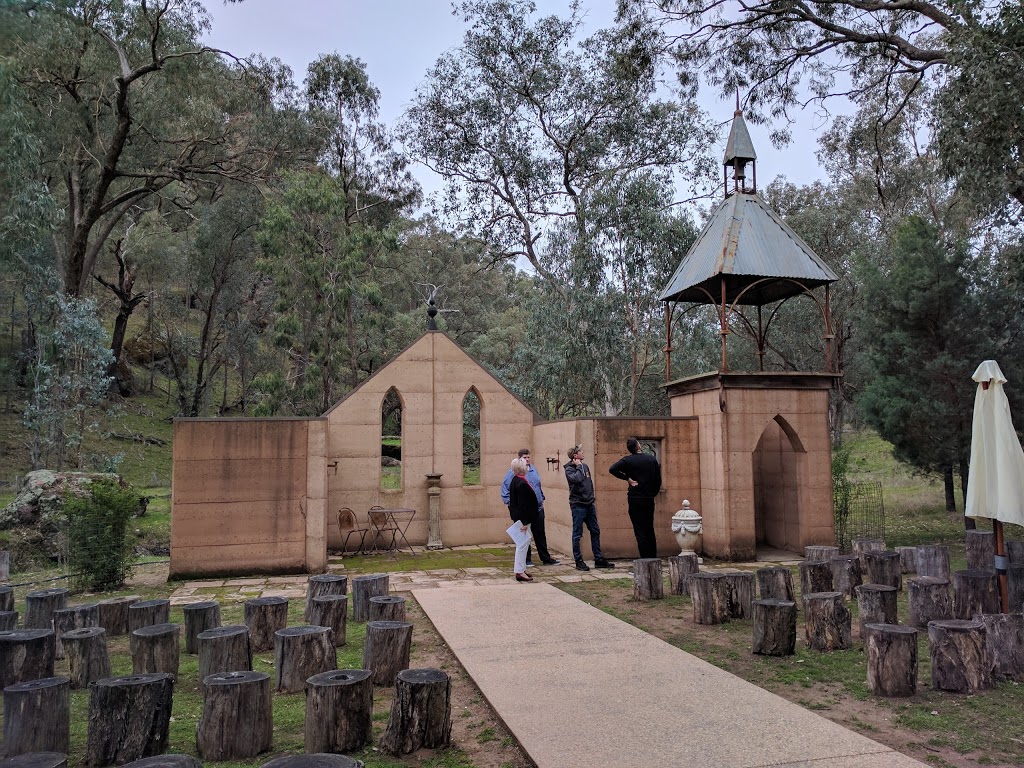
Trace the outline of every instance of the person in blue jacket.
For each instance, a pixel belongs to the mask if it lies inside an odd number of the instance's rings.
[[[533,540],[536,545],[539,558],[544,565],[553,565],[560,564],[559,560],[553,558],[548,551],[544,522],[544,494],[542,488],[540,475],[532,464],[531,457],[531,452],[529,448],[523,448],[518,451],[518,457],[526,462],[528,468],[525,478],[530,484],[536,495],[539,509],[532,527]],[[503,502],[508,508],[510,501],[510,486],[515,473],[510,469],[506,475],[502,484],[500,493]],[[531,549],[527,548],[526,567],[532,567],[536,564],[532,563]]]

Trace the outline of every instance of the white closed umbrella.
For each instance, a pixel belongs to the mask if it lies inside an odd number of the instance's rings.
[[[996,546],[996,570],[999,575],[1003,611],[1007,610],[1006,574],[1007,568],[1002,522],[1024,525],[1024,450],[1014,430],[1008,401],[1003,388],[1006,379],[995,361],[987,360],[979,366],[972,377],[979,385],[976,395],[972,427],[972,439],[965,516],[992,519]]]

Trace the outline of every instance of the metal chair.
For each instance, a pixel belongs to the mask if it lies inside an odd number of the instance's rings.
[[[389,533],[392,540],[382,549],[388,551],[393,549],[398,532],[398,527],[394,519],[385,508],[376,505],[368,510],[368,518],[372,527],[373,541],[373,551],[376,552],[381,550],[377,542],[381,538],[387,541]]]
[[[359,546],[355,553],[362,553],[365,545],[365,537],[371,530],[367,527],[360,527],[355,514],[353,510],[349,508],[341,508],[338,512],[338,516],[339,534],[345,536],[342,548],[343,551],[347,552],[350,538],[354,534],[359,534]]]

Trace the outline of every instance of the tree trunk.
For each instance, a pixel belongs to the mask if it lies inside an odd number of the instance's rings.
[[[250,638],[248,628],[242,625],[228,625],[204,631],[197,636],[198,656],[198,678],[201,691],[205,691],[205,677],[221,673],[252,671],[252,654],[250,648]]]
[[[953,583],[954,593],[953,614],[956,619],[968,620],[978,613],[1000,613],[998,578],[994,571],[974,570],[963,570],[954,572]]]
[[[823,545],[810,545],[804,547],[804,557],[806,561],[813,562],[829,562],[831,558],[840,554],[840,547]]]
[[[908,600],[908,624],[913,627],[926,628],[929,622],[933,620],[945,620],[953,618],[952,598],[950,592],[950,586],[947,580],[931,577],[918,576],[907,580]]]
[[[374,685],[393,685],[398,672],[409,668],[413,625],[409,622],[385,621],[367,622],[363,661],[363,668],[372,671]]]
[[[704,625],[712,625],[728,622],[730,614],[729,605],[729,589],[723,573],[704,573],[692,574],[689,578],[689,585],[692,601],[695,622]]]
[[[951,578],[948,547],[941,545],[922,545],[917,548],[916,562],[917,566],[917,576],[922,577],[932,577],[949,582]]]
[[[55,639],[53,631],[49,629],[26,629],[0,632],[0,689],[21,682],[52,677],[54,673]]]
[[[864,552],[863,556],[866,567],[867,583],[874,584],[880,584],[893,587],[898,591],[902,591],[902,581],[900,557],[894,550]]]
[[[333,643],[337,648],[346,644],[346,628],[348,599],[347,595],[323,595],[312,598],[306,605],[306,620],[313,626],[323,626],[331,629]]]
[[[198,654],[198,634],[221,626],[221,616],[219,603],[215,601],[204,601],[183,606],[185,643],[185,654]]]
[[[669,566],[669,578],[672,595],[689,595],[688,578],[691,574],[699,572],[698,556],[694,553],[687,553],[674,556],[668,558]]]
[[[399,673],[395,682],[395,694],[388,724],[380,742],[380,749],[387,754],[396,755],[410,754],[421,748],[436,749],[449,745],[451,731],[451,682],[448,674],[438,669],[408,669]]]
[[[169,674],[156,673],[103,679],[89,686],[88,731],[85,764],[92,767],[116,765],[163,753],[167,748],[173,689],[173,678]]]
[[[831,566],[829,562],[812,562],[804,561],[799,564],[799,569],[802,594],[809,594],[825,592],[829,592],[833,590]]]
[[[664,595],[662,572],[662,564],[660,558],[641,558],[633,561],[634,580],[633,591],[633,599],[639,601],[662,599]]]
[[[981,622],[953,619],[944,621],[932,621],[928,626],[928,631],[933,689],[964,693],[974,693],[992,686],[988,665],[985,629]]]
[[[26,597],[25,629],[53,629],[53,614],[56,610],[65,608],[69,591],[65,587],[27,592]]]
[[[316,597],[326,595],[347,595],[348,589],[348,577],[343,575],[333,574],[322,574],[309,577],[307,588],[307,604]]]
[[[855,597],[855,589],[863,583],[862,571],[860,558],[856,555],[840,555],[830,559],[830,566],[832,574],[833,589],[842,592],[845,599],[850,600]]]
[[[973,619],[981,622],[985,628],[986,651],[988,655],[988,669],[994,680],[1004,680],[1021,681],[1024,677],[1024,614],[1012,613],[1010,614],[978,614]]]
[[[352,579],[353,615],[353,622],[365,622],[369,620],[369,598],[375,596],[386,596],[389,592],[389,578],[387,574],[370,574],[356,577]]]
[[[968,570],[989,571],[995,571],[994,562],[995,552],[994,535],[993,531],[975,530],[966,530],[965,535],[965,547]]]
[[[317,626],[300,626],[281,629],[275,633],[275,688],[278,693],[297,693],[305,690],[306,680],[310,677],[337,668],[337,657],[330,628]]]
[[[53,618],[55,637],[55,658],[59,660],[64,658],[65,654],[62,641],[62,635],[72,630],[82,628],[99,627],[99,609],[98,604],[87,604],[55,610],[53,614]]]
[[[128,634],[128,611],[130,606],[142,600],[139,596],[133,595],[104,600],[99,603],[99,616],[100,626],[106,630],[108,636],[115,636]]]
[[[70,684],[73,689],[87,688],[90,683],[111,676],[111,664],[106,643],[106,631],[101,627],[90,627],[75,629],[65,634],[63,640],[69,667]]]
[[[953,469],[952,465],[946,465],[942,467],[945,505],[946,512],[951,515],[956,513],[955,494]]]
[[[725,573],[725,581],[728,589],[730,618],[747,619],[752,618],[752,604],[755,593],[755,577],[753,573],[745,572]]]
[[[70,741],[70,708],[68,679],[63,677],[51,677],[18,683],[3,689],[4,721],[4,744],[6,757],[35,752],[49,752],[68,753]]]
[[[313,676],[308,680],[305,722],[305,750],[311,753],[353,752],[361,749],[372,741],[373,683],[370,670],[335,670]]]
[[[128,631],[130,638],[134,631],[143,627],[170,623],[170,603],[168,599],[154,599],[132,603],[128,609]]]
[[[369,598],[369,621],[406,621],[406,602],[404,597],[386,595],[388,596],[376,596]]]
[[[867,662],[867,681],[869,689],[876,695],[890,697],[900,697],[911,696],[916,693],[917,679],[917,630],[910,627],[890,624],[869,623],[863,626],[863,631]]]
[[[823,592],[803,595],[803,600],[805,619],[805,636],[808,646],[816,650],[825,652],[852,648],[851,625],[851,615],[840,592]]]
[[[132,649],[133,674],[140,675],[151,673],[166,673],[176,677],[179,669],[180,653],[180,624],[158,624],[141,628],[133,631],[132,638],[134,645]]]
[[[786,656],[795,654],[797,609],[794,602],[785,600],[768,598],[753,601],[753,632],[752,653],[761,655]]]
[[[271,749],[273,738],[273,707],[269,675],[261,672],[239,671],[209,675],[206,680],[206,692],[201,715],[196,728],[196,745],[199,756],[209,761],[246,760]]]
[[[897,609],[897,601],[898,591],[889,585],[865,584],[856,589],[858,601],[859,623],[860,635],[863,640],[864,628],[865,624],[871,623],[880,624],[898,624]]]
[[[762,599],[773,599],[792,602],[794,597],[792,574],[789,568],[774,566],[757,569],[756,575],[758,586],[758,593]]]
[[[246,600],[244,610],[244,621],[248,628],[250,639],[250,646],[253,653],[265,652],[274,648],[274,636],[277,631],[287,627],[288,611],[288,599],[281,597],[261,597]]]

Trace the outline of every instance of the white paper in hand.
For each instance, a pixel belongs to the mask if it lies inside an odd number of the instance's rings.
[[[530,541],[531,536],[529,530],[525,531],[522,530],[522,525],[519,521],[515,521],[506,531],[515,544],[518,546]]]

